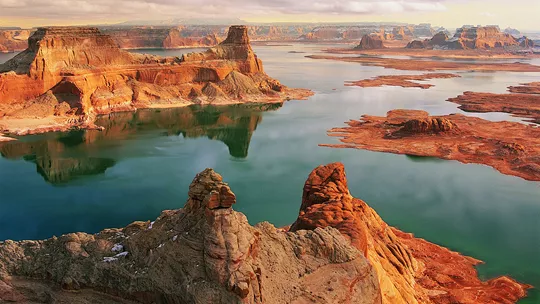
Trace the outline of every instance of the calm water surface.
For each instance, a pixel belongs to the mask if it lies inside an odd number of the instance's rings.
[[[479,73],[457,72],[462,78],[430,80],[437,86],[427,90],[390,87],[374,88],[343,87],[344,81],[391,74],[414,74],[419,72],[398,71],[343,62],[310,60],[303,56],[320,51],[321,46],[312,45],[259,46],[254,49],[265,64],[266,72],[287,85],[313,89],[317,94],[307,101],[293,101],[280,105],[259,106],[197,107],[163,110],[146,110],[135,113],[120,113],[100,118],[98,123],[106,127],[106,132],[85,131],[24,137],[20,141],[0,145],[0,239],[39,239],[75,231],[96,232],[108,227],[121,227],[133,221],[154,219],[162,210],[182,207],[187,197],[188,186],[195,174],[210,166],[223,175],[239,199],[235,209],[245,213],[251,222],[269,221],[278,226],[290,224],[295,220],[300,204],[303,183],[311,170],[321,164],[340,161],[346,166],[351,192],[366,201],[390,224],[439,244],[486,261],[479,269],[483,278],[507,274],[525,283],[540,286],[540,184],[504,175],[487,166],[461,164],[457,162],[356,150],[321,148],[317,144],[337,142],[325,134],[327,130],[364,114],[381,115],[394,108],[423,109],[435,115],[461,112],[456,105],[445,100],[468,90],[503,93],[509,85],[539,80],[535,73]],[[520,120],[503,113],[478,114],[464,113],[492,120]],[[540,303],[540,295],[535,289],[523,303]],[[152,51],[159,55],[176,55],[193,50]]]

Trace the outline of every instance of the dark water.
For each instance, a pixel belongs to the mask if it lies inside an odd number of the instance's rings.
[[[484,278],[507,274],[525,283],[540,287],[540,184],[504,175],[487,166],[461,164],[457,162],[354,150],[322,148],[318,144],[336,142],[325,131],[366,114],[381,115],[394,108],[424,109],[434,114],[458,113],[457,105],[444,101],[467,90],[501,92],[509,85],[539,80],[534,73],[460,73],[461,78],[431,80],[436,86],[428,90],[387,87],[379,88],[343,87],[344,81],[405,72],[341,62],[311,60],[288,51],[317,52],[317,46],[297,45],[279,47],[257,47],[256,51],[265,64],[266,72],[288,85],[314,89],[316,95],[305,101],[292,101],[280,106],[193,107],[164,110],[148,110],[102,117],[98,123],[106,127],[106,132],[86,131],[25,137],[19,141],[0,145],[0,239],[39,239],[74,231],[96,232],[107,227],[121,227],[133,221],[154,219],[162,210],[182,207],[186,199],[189,184],[197,172],[209,166],[222,174],[239,199],[235,209],[245,213],[252,223],[268,220],[278,226],[292,223],[297,216],[304,181],[311,170],[321,164],[337,161],[345,163],[352,194],[369,203],[390,224],[429,240],[486,261],[479,269]],[[493,120],[517,119],[502,113],[476,115]],[[539,303],[538,291],[521,303]]]

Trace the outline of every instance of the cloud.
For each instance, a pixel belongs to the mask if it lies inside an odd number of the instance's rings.
[[[496,15],[492,13],[488,12],[482,12],[478,14],[481,16],[492,18],[496,17]]]
[[[392,1],[358,0],[341,1],[336,0],[200,0],[196,2],[191,0],[0,0],[0,17],[30,17],[46,19],[56,19],[60,18],[73,19],[83,18],[87,20],[94,19],[155,19],[220,16],[235,17],[250,17],[259,15],[278,14],[314,14],[322,16],[328,14],[357,15],[364,14],[382,14],[412,12],[445,11],[444,0],[413,0],[409,1],[401,0]]]

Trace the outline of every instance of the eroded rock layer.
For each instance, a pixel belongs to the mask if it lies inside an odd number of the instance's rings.
[[[4,131],[26,134],[29,130],[40,131],[54,130],[76,126],[85,127],[91,126],[96,115],[140,108],[182,106],[192,104],[221,104],[251,102],[282,102],[288,99],[304,98],[312,93],[306,90],[290,89],[265,74],[261,62],[252,50],[245,26],[232,26],[225,41],[203,53],[191,53],[179,58],[164,58],[148,55],[133,54],[119,49],[110,36],[100,33],[96,28],[39,28],[29,39],[29,48],[4,64],[0,66],[0,116]],[[21,119],[25,119],[21,129]]]
[[[351,196],[342,163],[317,167],[306,180],[299,217],[289,229],[278,229],[268,223],[250,226],[245,216],[232,210],[237,198],[220,176],[209,168],[197,175],[190,186],[187,202],[183,209],[164,211],[154,222],[135,222],[122,229],[108,229],[94,235],[74,233],[41,241],[0,241],[0,300],[15,302],[45,302],[51,299],[64,303],[133,303],[358,303],[362,304],[399,303],[471,303],[514,303],[524,296],[528,287],[507,277],[502,277],[483,282],[479,280],[474,266],[480,262],[400,231],[387,225],[365,202]]]
[[[430,116],[426,111],[408,110],[394,110],[387,113],[386,117],[364,115],[361,121],[350,121],[347,128],[335,128],[329,131],[329,135],[339,137],[342,144],[320,145],[337,148],[353,148],[419,156],[428,156],[459,161],[465,163],[475,163],[488,165],[505,174],[517,176],[529,180],[540,181],[540,129],[520,123],[503,121],[499,122],[494,122],[472,117],[456,114],[441,116]]]

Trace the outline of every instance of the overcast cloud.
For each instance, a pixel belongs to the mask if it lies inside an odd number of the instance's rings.
[[[80,18],[93,19],[121,18],[126,20],[141,19],[164,19],[174,17],[180,18],[217,16],[222,17],[242,17],[256,15],[283,14],[342,14],[346,15],[363,14],[382,14],[408,12],[444,11],[446,8],[443,1],[435,0],[391,1],[359,0],[344,1],[330,0],[200,0],[196,1],[180,0],[0,0],[0,17],[35,17],[47,19],[56,19],[60,17],[72,19]]]

